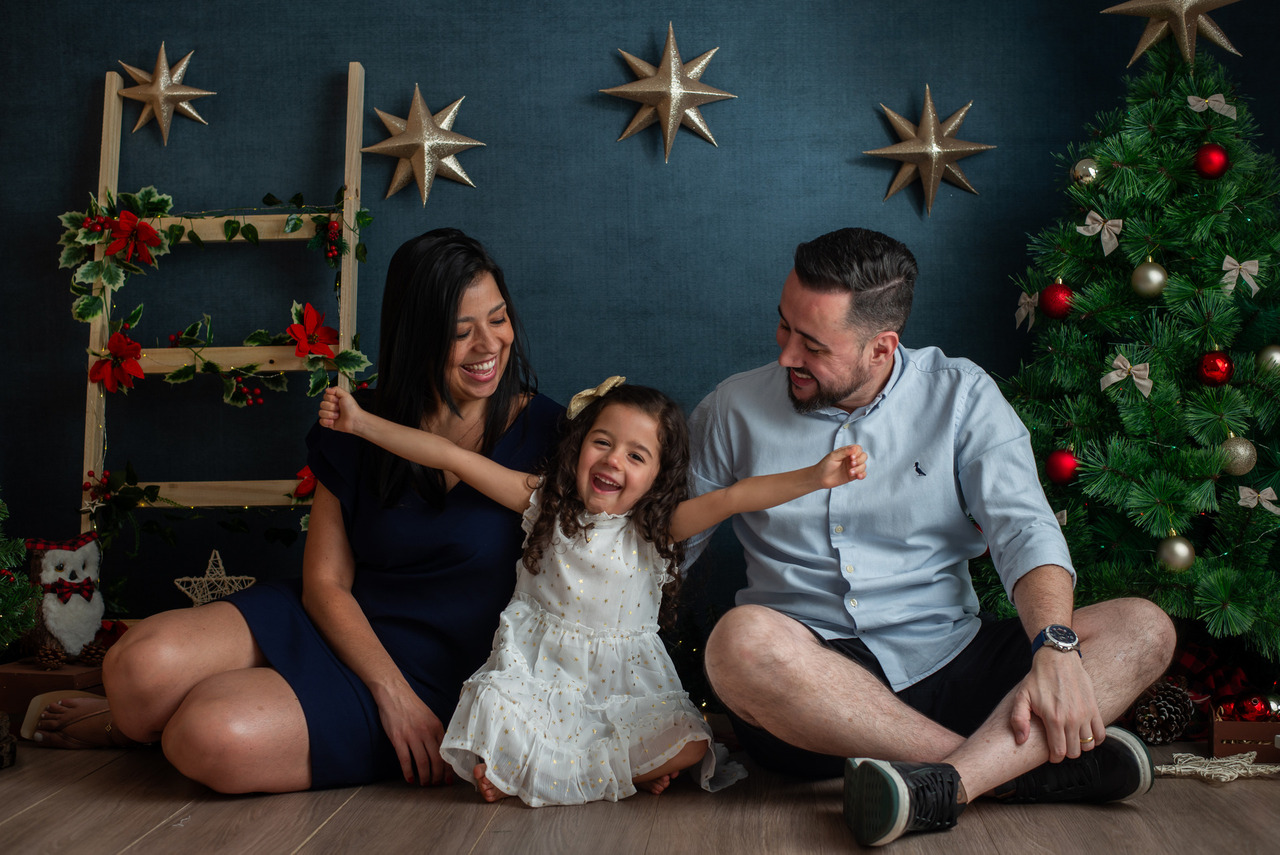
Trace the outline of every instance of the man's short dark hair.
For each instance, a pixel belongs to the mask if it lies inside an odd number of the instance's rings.
[[[915,258],[904,244],[879,232],[861,228],[843,228],[798,245],[794,259],[794,268],[797,276],[806,287],[822,292],[845,291],[852,294],[849,324],[872,334],[887,330],[901,334],[910,313],[914,285],[918,270]]]

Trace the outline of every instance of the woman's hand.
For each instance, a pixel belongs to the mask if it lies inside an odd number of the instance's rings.
[[[440,755],[440,746],[444,737],[445,729],[439,718],[406,685],[399,691],[386,693],[384,698],[376,695],[381,723],[397,754],[404,779],[409,783],[438,785],[452,782],[452,770]]]

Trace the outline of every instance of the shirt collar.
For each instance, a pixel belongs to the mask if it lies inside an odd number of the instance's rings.
[[[896,385],[902,375],[906,356],[904,349],[900,343],[895,351],[894,362],[891,372],[884,386],[880,392],[870,403],[851,412],[847,412],[837,407],[828,407],[817,410],[815,414],[836,418],[843,422],[850,422],[864,417],[875,410]]]

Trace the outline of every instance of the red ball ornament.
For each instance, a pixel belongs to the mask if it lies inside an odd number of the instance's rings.
[[[1194,160],[1195,169],[1201,177],[1208,179],[1217,179],[1223,176],[1231,165],[1224,147],[1215,143],[1206,143],[1197,150]]]
[[[1264,697],[1259,693],[1254,692],[1240,695],[1235,700],[1235,714],[1237,720],[1256,722],[1268,720],[1269,714],[1268,705]]]
[[[1054,319],[1061,320],[1067,317],[1071,309],[1074,293],[1071,288],[1060,280],[1056,281],[1045,288],[1039,293],[1038,308],[1047,316]]]
[[[1197,377],[1203,385],[1211,387],[1220,387],[1229,382],[1234,372],[1234,364],[1229,354],[1222,351],[1212,351],[1202,356],[1197,367]]]
[[[1078,460],[1071,450],[1055,450],[1048,455],[1045,464],[1046,475],[1054,484],[1065,485],[1074,479],[1078,466]]]

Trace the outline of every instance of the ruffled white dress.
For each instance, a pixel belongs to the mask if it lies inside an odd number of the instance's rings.
[[[670,578],[654,547],[640,538],[628,517],[603,514],[586,517],[593,527],[571,543],[558,528],[535,576],[520,565],[515,593],[501,616],[490,659],[465,683],[440,751],[461,778],[471,781],[475,764],[487,763],[486,778],[499,788],[533,806],[578,804],[599,800],[615,801],[636,793],[631,779],[659,767],[692,741],[713,742],[710,729],[684,690],[656,629],[662,585]],[[713,792],[746,776],[741,765],[728,760],[724,747],[713,744],[696,773],[703,788]],[[538,512],[538,490],[522,523],[527,534]]]

